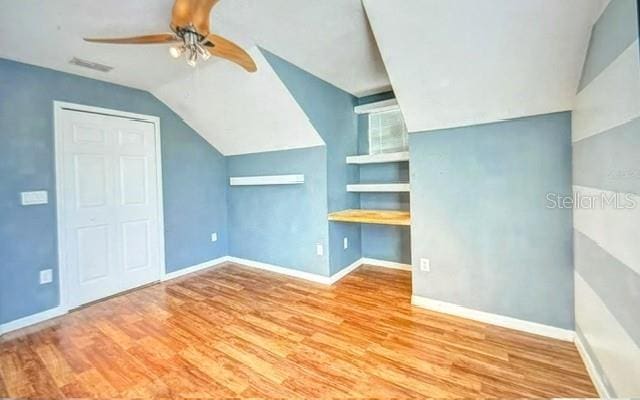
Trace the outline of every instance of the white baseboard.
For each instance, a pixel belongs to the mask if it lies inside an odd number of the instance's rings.
[[[362,264],[365,264],[375,266],[393,269],[403,270],[407,271],[411,271],[413,267],[409,264],[406,264],[395,262],[383,260],[368,258],[362,258],[358,261]]]
[[[363,264],[362,259],[358,259],[353,263],[338,272],[330,277],[330,284],[332,284],[338,281],[347,275],[352,272]]]
[[[242,265],[259,269],[281,274],[310,281],[323,284],[330,285],[333,283],[330,277],[312,273],[301,271],[266,263],[246,259],[235,257],[228,257],[228,261]]]
[[[574,331],[523,320],[496,314],[471,309],[455,304],[431,299],[419,296],[413,295],[412,300],[413,305],[434,311],[474,320],[490,324],[512,329],[561,340],[573,342],[576,336]]]
[[[4,334],[36,324],[65,314],[69,311],[61,306],[60,306],[41,312],[34,314],[0,325],[0,335]]]
[[[608,387],[605,385],[603,377],[599,374],[598,370],[595,366],[595,363],[590,354],[586,349],[585,345],[579,335],[575,335],[575,344],[578,351],[590,377],[597,391],[600,398],[609,399],[616,397],[613,393],[610,392]]]
[[[189,267],[184,268],[170,273],[166,273],[161,277],[161,281],[166,281],[180,277],[212,267],[216,266],[225,262],[229,261],[229,256],[224,256],[219,258],[211,260]]]
[[[302,279],[308,280],[313,282],[327,285],[331,285],[335,283],[364,264],[388,268],[407,270],[411,270],[411,266],[404,264],[381,260],[377,260],[368,258],[360,258],[335,274],[329,277],[317,274],[310,273],[270,264],[251,260],[234,257],[228,257],[228,261],[243,265],[277,273]]]

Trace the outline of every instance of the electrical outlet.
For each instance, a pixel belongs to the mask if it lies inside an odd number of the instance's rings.
[[[216,234],[215,232],[211,234],[211,242],[216,242],[218,239],[217,232]]]
[[[345,250],[348,249],[349,244],[348,239],[347,237],[344,237],[343,242],[343,247]]]
[[[53,278],[51,269],[45,269],[47,270],[42,270],[40,271],[39,282],[42,286],[42,284],[47,284],[52,282]]]
[[[430,272],[430,260],[425,258],[421,258],[420,261],[420,270],[426,272]]]
[[[316,252],[318,256],[323,256],[323,245],[321,244],[316,244]]]

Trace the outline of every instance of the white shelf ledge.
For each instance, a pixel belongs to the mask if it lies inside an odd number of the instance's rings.
[[[410,192],[410,183],[391,183],[389,184],[353,184],[347,185],[347,191],[350,192]]]
[[[346,159],[347,164],[366,164],[385,163],[398,162],[409,161],[409,152],[396,152],[394,153],[386,153],[366,155],[349,156]]]
[[[390,100],[385,100],[377,102],[361,105],[354,107],[354,112],[357,114],[366,114],[378,112],[389,111],[398,109],[399,107],[396,99],[388,99]]]
[[[230,177],[230,186],[246,186],[269,185],[283,185],[300,184],[304,183],[304,175],[296,174],[290,175],[282,175],[260,176],[238,177]]]

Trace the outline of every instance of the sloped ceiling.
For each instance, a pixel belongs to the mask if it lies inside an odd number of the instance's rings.
[[[602,0],[446,0],[363,0],[367,14],[409,131],[414,132],[485,123],[504,119],[571,109],[585,56],[591,27],[602,7]]]
[[[325,143],[310,122],[306,115],[273,70],[258,48],[254,47],[249,50],[258,67],[258,73],[250,74],[239,68],[230,68],[224,63],[214,63],[193,74],[176,79],[154,90],[153,93],[175,111],[191,126],[225,155],[234,155],[238,154],[315,146]]]
[[[259,45],[318,77],[358,97],[390,90],[390,83],[360,0],[223,0],[217,7],[214,19],[219,17],[222,22],[231,22],[239,26],[256,41]]]

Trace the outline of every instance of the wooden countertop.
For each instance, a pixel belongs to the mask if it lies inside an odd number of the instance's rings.
[[[374,224],[410,226],[410,212],[406,211],[384,210],[364,210],[350,209],[331,213],[327,216],[330,221]]]

